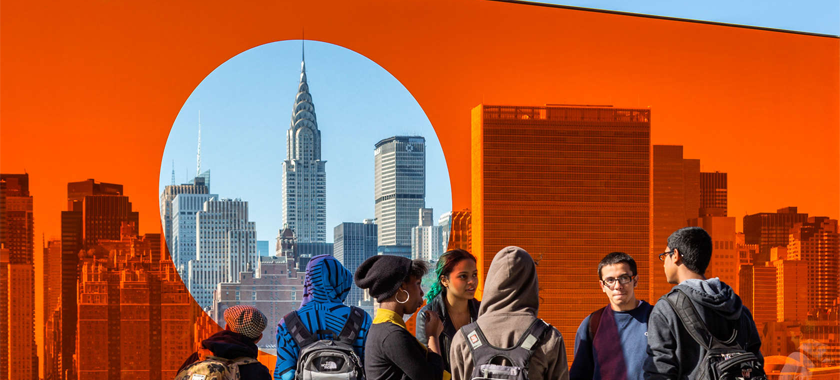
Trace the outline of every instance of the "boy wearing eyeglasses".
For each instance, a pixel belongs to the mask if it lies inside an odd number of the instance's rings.
[[[642,300],[637,300],[634,291],[638,283],[637,267],[634,259],[624,252],[612,252],[603,258],[598,266],[599,286],[609,299],[609,305],[594,312],[584,319],[577,331],[575,339],[574,359],[570,372],[570,380],[591,380],[639,380],[643,379],[642,367],[647,357],[645,348],[647,344],[647,321],[653,306]]]

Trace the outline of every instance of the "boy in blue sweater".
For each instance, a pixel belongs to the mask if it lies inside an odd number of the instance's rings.
[[[638,283],[637,267],[634,259],[624,252],[612,252],[602,259],[598,267],[599,285],[609,300],[609,305],[592,313],[584,319],[576,333],[573,365],[570,371],[570,380],[643,380],[643,365],[647,356],[647,325],[652,306],[644,301],[635,299],[634,289]]]

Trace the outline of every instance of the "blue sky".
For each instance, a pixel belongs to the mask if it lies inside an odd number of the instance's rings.
[[[301,40],[277,42],[260,46],[241,53],[219,66],[202,81],[186,101],[172,127],[162,159],[160,190],[171,182],[173,159],[176,181],[179,185],[195,175],[199,110],[202,124],[201,170],[211,169],[211,191],[221,197],[248,200],[251,220],[256,222],[258,239],[273,242],[282,225],[281,180],[281,165],[286,156],[285,135],[290,123],[292,108],[299,81],[301,54]],[[449,178],[442,150],[430,122],[412,95],[388,72],[367,58],[347,49],[326,43],[307,41],[305,45],[307,76],[322,136],[322,159],[327,160],[327,241],[332,243],[334,227],[342,222],[357,222],[374,217],[373,162],[374,144],[384,138],[396,135],[421,135],[427,139],[427,174],[426,207],[434,207],[436,217],[452,208]]]
[[[708,0],[701,1],[673,0],[645,0],[639,1],[595,0],[561,1],[547,0],[530,0],[537,2],[655,15],[772,28],[833,35],[840,35],[840,0],[807,0],[803,1],[781,0]]]
[[[273,241],[278,229],[282,226],[280,188],[281,164],[285,156],[285,132],[288,127],[300,69],[300,41],[283,41],[260,46],[235,56],[208,75],[186,101],[173,125],[162,160],[160,188],[170,183],[173,159],[177,184],[195,175],[198,113],[202,113],[202,170],[212,170],[212,191],[223,197],[241,198],[250,202],[251,219],[257,222],[258,239]],[[328,241],[332,241],[333,226],[345,221],[357,221],[373,217],[373,144],[380,139],[394,135],[419,134],[427,138],[427,207],[435,208],[435,218],[451,208],[450,184],[442,152],[432,127],[423,111],[408,91],[389,73],[370,60],[352,51],[330,44],[308,41],[306,45],[307,73],[322,135],[322,158],[327,160],[327,209]],[[626,2],[601,0],[561,1],[544,0],[548,3],[791,30],[840,36],[840,1],[814,1],[796,2],[772,0],[708,1],[699,2],[654,0]]]

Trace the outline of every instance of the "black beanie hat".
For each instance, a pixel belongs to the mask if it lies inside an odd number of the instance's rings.
[[[379,302],[382,302],[396,293],[400,286],[408,277],[410,273],[412,264],[412,260],[401,256],[385,255],[377,255],[369,258],[362,263],[356,271],[354,276],[355,284],[360,288],[365,289],[369,289],[369,294]]]

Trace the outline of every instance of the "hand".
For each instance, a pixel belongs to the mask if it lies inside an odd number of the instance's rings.
[[[426,336],[430,338],[433,337],[437,338],[443,331],[443,324],[439,317],[434,311],[426,310],[424,315],[426,320],[425,324],[425,328]]]

